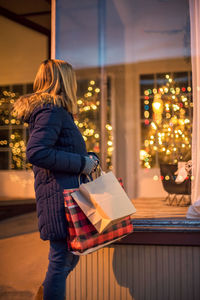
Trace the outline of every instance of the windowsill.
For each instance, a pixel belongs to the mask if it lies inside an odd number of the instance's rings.
[[[178,218],[173,218],[135,219],[134,218],[132,222],[134,227],[134,231],[130,234],[115,244],[136,245],[144,245],[177,246],[200,246],[200,220],[193,220],[184,218],[180,218],[176,217]]]
[[[171,232],[169,231],[178,232],[200,232],[200,220],[198,219],[187,219],[182,217],[180,218],[176,217],[176,218],[172,217],[170,218],[158,218],[138,219],[133,219],[132,223],[133,223],[135,233],[136,232],[147,232],[147,231],[151,232],[155,231],[164,232]]]

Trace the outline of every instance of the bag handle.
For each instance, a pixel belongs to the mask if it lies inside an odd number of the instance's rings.
[[[104,172],[99,164],[98,165],[95,170],[96,171],[94,171],[90,174],[95,173],[96,174],[96,178],[100,177],[101,175],[105,174],[105,170]],[[81,174],[79,174],[78,179],[79,187],[81,185],[80,180]],[[88,178],[89,182],[93,181],[92,180],[90,176],[88,175],[85,176]],[[100,170],[99,177],[98,174],[97,169],[99,168]]]

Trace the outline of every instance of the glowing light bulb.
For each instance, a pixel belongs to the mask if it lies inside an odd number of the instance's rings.
[[[154,175],[153,178],[153,180],[158,181],[159,177],[156,175]]]
[[[83,102],[80,98],[77,102],[78,105],[81,105]]]

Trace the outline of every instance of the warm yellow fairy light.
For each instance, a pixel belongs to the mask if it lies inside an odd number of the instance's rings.
[[[93,110],[96,110],[97,108],[97,106],[93,104],[91,106]]]
[[[78,125],[81,129],[83,127],[83,123],[79,123]]]
[[[97,87],[95,90],[96,93],[99,93],[100,91],[99,87],[98,89]]]
[[[149,100],[145,100],[144,103],[146,105],[150,104],[149,103]]]
[[[186,145],[184,144],[182,144],[182,146],[184,149]]]
[[[107,144],[110,146],[112,146],[112,141],[108,141]]]
[[[90,93],[89,91],[87,94],[88,97],[91,97],[92,95],[91,91]]]
[[[157,89],[155,87],[153,90],[154,95],[155,94],[157,94]]]
[[[140,150],[140,160],[144,160],[147,156],[148,158],[148,153],[144,150]]]
[[[112,130],[112,126],[108,124],[106,124],[106,128],[110,131]]]
[[[80,105],[84,102],[80,99],[78,99],[77,104]]]
[[[166,103],[165,106],[166,111],[169,111],[170,110],[169,103]]]
[[[171,152],[169,149],[167,149],[166,153],[168,156]]]
[[[169,79],[170,76],[167,74],[166,73],[166,77],[165,75],[166,79]]]
[[[149,91],[147,90],[145,90],[144,93],[147,97],[149,95]]]
[[[154,141],[151,140],[150,143],[152,146],[154,143]]]
[[[85,106],[84,109],[84,111],[89,111],[90,110],[90,106]]]
[[[171,83],[172,82],[172,78],[170,78],[167,80]]]
[[[88,88],[88,91],[92,91],[93,89],[90,85]]]
[[[111,152],[115,149],[113,147],[108,147],[108,152]]]
[[[149,111],[145,111],[144,113],[144,117],[147,118],[149,118]]]
[[[153,178],[154,181],[158,181],[159,177],[156,175],[154,175]]]
[[[185,120],[183,119],[179,119],[178,122],[180,125],[184,125],[185,124]]]
[[[97,139],[99,138],[99,134],[97,133],[93,136]]]
[[[167,150],[166,149],[164,146],[162,149],[163,152]]]
[[[95,83],[94,79],[93,81],[92,79],[90,82],[91,85],[94,85]]]
[[[190,120],[189,119],[185,119],[184,123],[185,121],[185,124],[189,124],[190,122]]]
[[[169,175],[166,175],[165,178],[165,180],[169,180],[170,179]]]
[[[177,149],[175,146],[173,149],[174,153]]]

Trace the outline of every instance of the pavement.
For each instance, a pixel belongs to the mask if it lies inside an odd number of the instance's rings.
[[[45,275],[48,263],[48,241],[43,241],[40,239],[37,227],[37,221],[36,212],[34,212],[21,215],[6,219],[0,222],[0,296],[0,300],[32,300]]]

